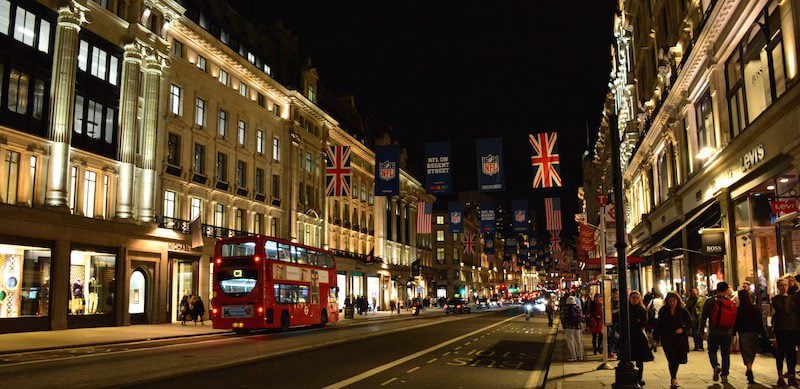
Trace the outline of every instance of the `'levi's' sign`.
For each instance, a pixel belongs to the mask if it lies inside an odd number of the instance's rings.
[[[759,163],[764,160],[766,154],[764,144],[757,144],[754,148],[747,152],[741,157],[741,161],[742,171],[746,172]]]

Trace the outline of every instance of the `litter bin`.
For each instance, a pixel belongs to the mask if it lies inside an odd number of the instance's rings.
[[[344,318],[347,319],[354,319],[354,316],[355,310],[353,306],[349,306],[344,308]]]

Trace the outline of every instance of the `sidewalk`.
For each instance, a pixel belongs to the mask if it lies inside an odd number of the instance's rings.
[[[0,334],[0,355],[13,353],[79,347],[103,345],[143,341],[159,340],[230,333],[230,330],[213,330],[211,321],[206,321],[204,326],[188,324],[184,326],[179,323],[147,324],[126,326],[102,327],[59,330]],[[371,312],[367,315],[360,315],[356,314],[354,319],[342,319],[334,323],[328,323],[332,327],[343,327],[366,324],[372,321],[384,321],[394,319],[398,320],[410,318],[412,312],[403,310],[401,314],[385,311]],[[421,312],[422,316],[444,315],[440,309],[429,309]],[[339,318],[343,318],[342,312]]]
[[[596,370],[603,360],[602,355],[592,355],[591,335],[584,333],[583,341],[587,360],[583,362],[565,362],[569,356],[563,331],[559,328],[554,351],[545,387],[550,389],[563,388],[611,388],[614,381],[614,370]],[[744,366],[740,354],[731,354],[731,365],[728,386],[712,380],[712,372],[706,351],[699,352],[691,351],[688,356],[688,364],[680,366],[677,379],[682,388],[747,388]],[[670,388],[670,379],[667,362],[660,347],[655,354],[655,361],[644,363],[644,374],[643,379],[646,383],[646,388]],[[775,358],[768,354],[757,354],[753,367],[756,384],[748,387],[753,388],[771,388],[777,379],[775,364]],[[617,367],[617,360],[609,360],[611,367]],[[693,340],[689,344],[693,348]]]

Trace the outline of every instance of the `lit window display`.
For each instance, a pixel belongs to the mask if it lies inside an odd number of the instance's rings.
[[[70,315],[105,314],[110,314],[114,313],[116,283],[115,279],[116,263],[116,256],[112,254],[87,251],[72,250],[70,258],[71,262],[70,271],[69,305],[68,310]]]
[[[37,316],[47,316],[49,311],[51,250],[46,248],[0,244],[0,318],[11,318]]]

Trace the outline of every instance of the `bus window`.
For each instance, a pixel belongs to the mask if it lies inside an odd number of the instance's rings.
[[[304,248],[299,247],[295,247],[295,259],[296,263],[301,264],[306,264],[308,263],[308,259],[307,250]]]
[[[296,300],[300,303],[308,303],[309,301],[309,287],[307,286],[299,286],[298,289],[298,300]]]
[[[286,284],[274,284],[274,294],[276,303],[283,304],[308,303],[309,299],[309,290],[308,286],[302,286]]]
[[[325,256],[324,267],[327,268],[334,268],[335,264],[334,259],[331,255],[326,253]]]
[[[292,262],[292,260],[290,254],[290,246],[289,246],[285,244],[278,244],[278,250],[279,260],[281,261],[288,262]]]
[[[267,241],[265,245],[266,254],[268,259],[273,260],[278,260],[278,246],[276,242],[272,241]]]
[[[238,269],[223,271],[216,274],[219,285],[224,294],[234,297],[241,297],[250,293],[254,288],[256,286],[258,273],[256,270]]]
[[[308,261],[309,265],[314,266],[319,266],[318,257],[318,252],[312,250],[308,250]]]
[[[222,257],[229,257],[250,256],[255,255],[255,242],[243,242],[245,243],[225,244],[222,245]]]

